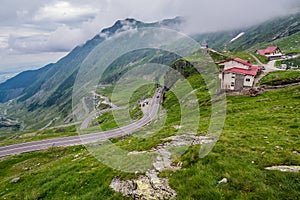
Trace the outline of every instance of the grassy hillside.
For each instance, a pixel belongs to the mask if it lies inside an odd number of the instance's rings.
[[[192,37],[200,43],[202,43],[204,42],[209,44],[209,47],[219,51],[223,51],[225,48],[225,44],[227,44],[230,40],[238,35],[241,31],[239,30],[234,30],[230,31],[226,31],[216,32],[201,34]]]
[[[268,85],[272,86],[288,84],[300,82],[300,71],[294,71],[290,70],[288,71],[281,71],[268,73],[267,75],[260,80],[260,84],[263,85]]]
[[[113,62],[105,71],[100,81],[103,83],[113,83],[119,80],[120,77],[130,70],[136,67],[141,66],[147,63],[154,63],[158,64],[169,65],[180,57],[176,54],[160,50],[148,49],[144,49],[140,50],[137,50],[126,54],[122,56]]]
[[[67,127],[55,128],[46,130],[36,131],[32,131],[17,133],[18,134],[14,133],[1,134],[0,141],[0,146],[4,146],[14,144],[28,142],[41,140],[46,139],[63,137],[79,135],[78,134],[75,126],[69,126],[71,127]]]
[[[271,45],[275,45],[280,47],[285,53],[296,52],[300,52],[299,35],[300,37],[300,22],[299,24],[300,13],[291,15],[269,20],[269,21],[256,25],[252,27],[239,30],[226,31],[213,33],[201,34],[193,37],[199,42],[204,42],[208,43],[210,47],[219,51],[225,51],[240,52],[244,51],[253,52],[258,49],[264,48]],[[229,42],[236,36],[243,31],[245,34],[233,42]]]
[[[1,173],[0,171],[1,180],[0,193],[1,199],[85,199],[127,199],[116,193],[109,189],[110,180],[119,173],[106,167],[100,163],[94,158],[82,147],[74,147],[70,148],[60,148],[50,149],[45,151],[26,154],[14,157],[9,159],[1,160]],[[14,178],[19,175],[21,178],[19,182],[15,184],[9,183],[11,178]]]
[[[282,64],[286,64],[289,68],[289,66],[300,67],[300,57],[296,57],[298,58],[288,59],[289,60],[276,61],[276,66],[281,66]]]
[[[224,53],[224,54],[229,56],[233,58],[240,58],[246,61],[249,60],[250,60],[250,62],[254,64],[258,64],[255,59],[251,56],[251,54],[244,52],[228,52]]]
[[[291,50],[291,47],[297,49],[299,45],[299,37],[300,25],[299,21],[300,13],[294,15],[270,20],[266,22],[256,26],[255,26],[243,31],[246,33],[242,37],[235,41],[227,45],[228,50],[235,51],[243,51],[247,49],[251,50],[259,48],[264,48],[264,47],[272,44],[276,44],[280,46],[282,45],[283,50]]]
[[[230,59],[231,58],[240,58],[246,61],[249,60],[250,60],[250,62],[257,65],[259,64],[254,57],[255,56],[261,63],[266,64],[268,63],[268,59],[266,56],[258,55],[254,55],[250,53],[244,52],[221,52],[222,55],[218,54],[214,52],[210,51],[210,55],[215,62],[218,62]]]
[[[300,157],[294,152],[300,152],[299,135],[300,119],[298,115],[299,111],[300,86],[269,92],[257,97],[239,96],[227,96],[227,118],[223,133],[212,152],[202,160],[198,158],[199,146],[191,147],[180,159],[183,163],[183,169],[175,172],[166,171],[160,175],[170,177],[170,183],[177,193],[177,199],[297,199],[300,195],[300,173],[287,173],[276,171],[268,171],[263,168],[275,165],[300,165]],[[111,179],[117,175],[124,179],[136,176],[113,170],[103,165],[90,155],[86,149],[79,147],[72,147],[68,148],[56,148],[43,151],[24,154],[5,158],[0,160],[0,198],[15,199],[125,199],[121,195],[113,192],[109,187]],[[172,92],[168,92],[163,106],[167,111],[167,117],[165,127],[157,134],[147,137],[132,137],[114,140],[115,144],[127,150],[148,150],[163,142],[162,139],[175,133],[173,126],[180,122],[178,101]],[[201,117],[199,134],[205,133],[209,122],[210,104],[205,103],[208,99],[207,92],[199,75],[195,75],[188,78],[194,88],[201,104]],[[227,184],[218,184],[218,181],[225,177],[229,180]],[[20,181],[13,184],[9,182],[15,177],[20,177]]]
[[[47,68],[41,68],[39,76],[31,76],[39,72],[39,70],[30,73],[26,72],[21,76],[22,80],[26,80],[26,84],[22,84],[21,88],[14,86],[21,83],[18,77],[7,82],[10,84],[0,84],[0,89],[5,89],[0,95],[0,102],[5,102],[14,98],[18,98],[14,105],[8,107],[6,116],[15,119],[19,119],[25,124],[25,130],[41,128],[54,118],[59,117],[60,123],[71,113],[72,92],[74,83],[76,79],[78,71],[83,61],[96,46],[106,39],[102,35],[111,36],[120,31],[125,31],[121,28],[127,24],[131,24],[132,28],[157,27],[163,26],[176,28],[181,23],[182,18],[176,18],[154,23],[145,23],[131,19],[119,20],[111,27],[103,30],[93,38],[82,45],[76,47],[66,56],[57,62],[53,64],[49,70],[42,70]],[[143,64],[144,60],[154,63],[160,63],[169,64],[178,58],[177,55],[153,51],[150,55],[141,50],[141,53],[133,52],[120,58],[113,63],[105,73],[102,82],[113,82],[130,69],[136,67],[130,63]]]
[[[299,195],[299,186],[300,174],[286,173],[274,171],[268,171],[264,169],[266,166],[279,165],[300,165],[300,160],[299,155],[292,153],[295,150],[299,152],[298,132],[300,125],[299,117],[297,114],[299,110],[298,102],[300,97],[300,86],[284,90],[268,92],[256,98],[246,96],[234,97],[228,97],[227,119],[224,131],[219,141],[211,154],[202,160],[197,158],[197,151],[189,155],[193,162],[185,168],[175,173],[171,172],[165,174],[171,177],[171,186],[178,191],[178,199],[297,199]],[[222,184],[218,185],[217,181],[224,177],[228,178],[228,184]]]
[[[43,126],[55,117],[60,116],[61,122],[71,110],[71,93],[73,84],[79,67],[81,63],[93,48],[105,39],[97,35],[82,46],[78,46],[65,57],[58,62],[52,65],[51,69],[45,71],[36,77],[26,76],[28,81],[20,87],[14,87],[15,80],[12,84],[6,85],[0,84],[0,88],[2,92],[0,95],[0,101],[5,101],[19,96],[18,102],[15,103],[15,109],[8,109],[8,116],[15,119],[18,118],[25,123],[25,129],[39,128]],[[300,13],[292,16],[284,17],[266,22],[262,24],[243,30],[236,30],[221,32],[201,34],[193,37],[200,42],[207,42],[209,46],[217,50],[223,51],[224,50],[240,52],[245,50],[252,52],[259,48],[263,48],[269,45],[278,45],[286,52],[299,52],[299,32],[300,28],[299,21]],[[137,65],[147,62],[170,64],[172,60],[177,59],[176,55],[157,52],[141,51],[140,53],[132,52],[132,54],[126,55],[113,63],[113,65],[106,71],[102,81],[107,82],[115,81],[123,74]],[[171,20],[166,20],[160,23],[144,23],[130,19],[126,19],[129,23],[133,24],[134,28],[166,26],[174,27],[182,22],[182,18],[176,18]],[[102,30],[102,34],[106,34],[110,36],[122,27],[123,22],[119,20],[112,27]],[[245,35],[233,42],[228,42],[241,32],[245,32]],[[232,56],[248,59],[249,55],[239,53]],[[265,58],[257,57],[265,64]],[[251,60],[255,63],[251,56]]]
[[[293,35],[286,37],[270,42],[266,42],[258,43],[249,48],[248,51],[252,51],[253,52],[258,49],[263,49],[267,47],[268,46],[277,46],[285,53],[300,53],[300,32],[298,32]]]
[[[3,83],[0,84],[0,89],[1,93],[0,94],[0,103],[6,102],[17,97],[21,94],[22,94],[25,89],[29,87],[38,79],[45,73],[50,69],[53,64],[50,64],[40,69],[28,71],[23,72],[12,78]]]

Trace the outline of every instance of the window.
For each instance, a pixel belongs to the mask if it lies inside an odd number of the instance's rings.
[[[234,87],[235,85],[235,83],[233,82],[231,82],[231,87]]]
[[[247,77],[246,82],[250,82],[250,78],[248,78]]]

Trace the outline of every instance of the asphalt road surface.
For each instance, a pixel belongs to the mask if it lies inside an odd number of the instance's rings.
[[[19,154],[21,153],[28,152],[36,151],[46,149],[52,147],[60,147],[73,146],[87,144],[107,140],[111,138],[116,138],[122,136],[128,135],[138,129],[146,125],[152,121],[156,116],[158,112],[162,94],[162,88],[158,88],[155,93],[153,97],[152,103],[148,112],[144,114],[143,118],[129,125],[116,129],[102,132],[98,132],[77,136],[73,136],[61,138],[50,139],[31,142],[11,145],[2,147],[0,147],[0,157]],[[89,121],[95,116],[92,113],[81,125],[81,129],[87,128]]]

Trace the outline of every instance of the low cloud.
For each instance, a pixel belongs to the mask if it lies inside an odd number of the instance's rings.
[[[180,12],[187,18],[186,32],[191,33],[199,33],[232,29],[239,28],[243,28],[255,25],[256,24],[261,23],[272,18],[287,15],[292,13],[296,11],[292,6],[298,1],[296,0],[235,0],[230,0],[224,1],[220,0],[200,1],[187,0],[183,3],[185,4],[181,3],[174,5],[174,10],[179,10],[179,8],[183,6],[186,8]]]
[[[53,4],[49,4],[42,7],[38,10],[36,14],[33,18],[34,21],[38,21],[46,22],[48,21],[62,23],[66,23],[74,21],[75,22],[85,21],[88,19],[94,18],[98,12],[98,9],[85,5],[79,6],[73,5],[69,2],[65,1],[58,1]]]
[[[208,1],[186,0],[125,0],[87,0],[83,1],[79,0],[33,0],[29,1],[11,0],[2,0],[0,10],[0,71],[5,69],[6,64],[12,65],[15,59],[15,66],[24,61],[35,63],[41,57],[45,60],[45,64],[50,60],[46,58],[47,52],[53,61],[57,60],[54,55],[59,51],[58,55],[64,54],[76,46],[81,44],[95,35],[99,34],[100,30],[111,25],[118,19],[133,18],[146,22],[152,22],[161,20],[167,18],[172,18],[178,16],[182,16],[186,18],[187,24],[183,27],[182,31],[188,34],[216,31],[250,26],[278,16],[282,16],[299,11],[300,4],[298,0],[212,0]],[[27,57],[26,54],[36,56]],[[15,58],[19,55],[19,59]]]

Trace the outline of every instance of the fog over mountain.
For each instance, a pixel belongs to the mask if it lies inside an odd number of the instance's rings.
[[[190,0],[183,1],[179,0],[129,0],[125,1],[121,0],[90,0],[84,1],[74,0],[70,1],[50,0],[41,1],[37,0],[26,1],[16,0],[2,0],[0,10],[0,72],[17,71],[36,67],[40,67],[50,62],[54,62],[65,55],[76,46],[83,43],[98,33],[102,28],[110,26],[118,19],[133,18],[146,22],[158,21],[162,19],[178,16],[182,16],[186,18],[187,23],[182,27],[182,31],[189,34],[223,30],[248,26],[267,20],[274,17],[290,14],[299,10],[299,4],[298,0],[224,0],[200,1]]]

